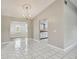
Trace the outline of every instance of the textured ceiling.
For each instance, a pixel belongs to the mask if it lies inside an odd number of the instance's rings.
[[[30,15],[31,13],[32,17],[35,17],[37,15],[47,7],[56,0],[2,0],[1,3],[1,11],[2,15],[10,16],[15,17],[23,17],[24,13],[23,7],[22,7],[25,3],[29,3],[31,6]]]

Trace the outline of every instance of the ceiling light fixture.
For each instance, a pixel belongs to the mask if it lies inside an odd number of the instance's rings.
[[[25,18],[31,20],[31,5],[26,3],[26,4],[23,5],[24,14],[23,15]]]

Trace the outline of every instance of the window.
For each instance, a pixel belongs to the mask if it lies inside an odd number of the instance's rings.
[[[18,33],[23,33],[28,32],[27,27],[27,23],[25,22],[16,21],[12,21],[10,24],[10,32],[11,34]]]

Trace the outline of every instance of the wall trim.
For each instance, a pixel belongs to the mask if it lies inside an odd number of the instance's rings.
[[[72,44],[63,50],[65,51],[69,51],[75,47],[76,45],[77,47],[77,43],[74,43]]]
[[[41,41],[34,39],[34,41],[39,42]]]
[[[60,51],[64,51],[64,49],[60,48],[50,44],[47,45],[50,46],[50,47],[58,49]]]
[[[67,52],[71,50],[76,46],[78,45],[75,43],[73,44],[72,44],[66,48],[61,48],[54,46],[50,44],[47,45],[50,46],[50,47],[58,49],[60,51]]]

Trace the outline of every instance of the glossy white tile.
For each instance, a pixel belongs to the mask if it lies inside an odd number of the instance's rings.
[[[33,40],[34,39],[22,38],[16,38],[11,41],[7,42],[8,43],[3,45],[2,43],[2,49],[1,47],[2,51],[1,49],[1,55],[2,59],[63,59],[74,58],[72,59],[76,58],[76,52],[77,54],[76,49],[76,48],[72,50],[67,53],[63,52],[60,51],[55,48],[48,46],[48,44],[46,40],[44,40],[46,41],[42,40],[38,42]]]

